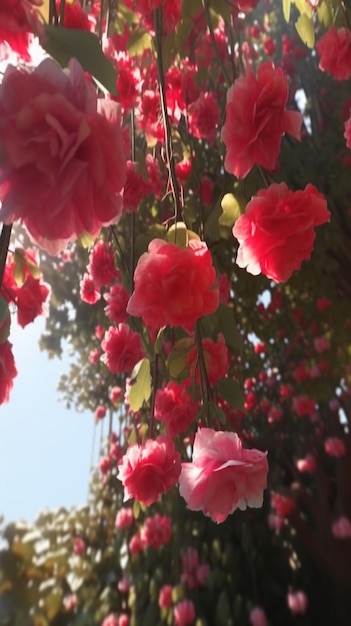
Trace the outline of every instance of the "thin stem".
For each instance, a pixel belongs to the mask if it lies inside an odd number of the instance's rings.
[[[60,0],[59,15],[59,25],[62,26],[63,26],[64,22],[65,4],[65,0]]]
[[[264,171],[258,163],[257,166],[257,167],[259,171],[265,186],[267,188],[269,187],[269,183],[265,173]]]
[[[227,87],[230,87],[231,81],[229,75],[221,57],[215,37],[211,20],[209,1],[207,0],[202,0],[202,4],[204,9],[207,23],[213,48],[220,67],[222,71]]]
[[[58,25],[58,17],[56,8],[56,4],[55,0],[49,0],[49,24],[53,24]]]
[[[152,381],[152,391],[150,411],[150,438],[153,439],[154,437],[154,432],[155,410],[155,404],[157,388],[158,380],[158,354],[155,354],[153,362]]]
[[[195,341],[197,350],[199,370],[200,374],[200,386],[203,406],[204,408],[206,421],[208,422],[209,416],[209,403],[211,399],[211,390],[209,384],[206,365],[204,356],[200,325],[199,320],[195,325]]]
[[[159,87],[160,93],[161,107],[165,136],[165,147],[167,163],[175,210],[175,222],[183,221],[180,190],[178,180],[176,175],[171,132],[170,124],[167,110],[166,93],[164,67],[163,65],[162,52],[163,14],[162,5],[154,11],[156,63],[157,65]]]
[[[5,269],[6,262],[9,246],[12,228],[12,224],[8,225],[4,224],[3,225],[0,237],[0,288],[1,288],[3,280]]]

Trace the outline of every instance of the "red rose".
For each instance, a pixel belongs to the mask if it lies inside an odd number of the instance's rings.
[[[333,25],[327,31],[318,41],[316,45],[317,52],[320,55],[319,68],[328,73],[338,80],[347,80],[351,75],[351,31],[343,27],[337,30]]]
[[[16,220],[22,220],[34,241],[55,255],[67,242],[77,239],[84,231],[96,236],[102,227],[118,221],[121,213],[121,192],[125,178],[125,167],[119,105],[111,101],[97,100],[94,87],[86,80],[83,70],[75,59],[70,60],[69,73],[64,72],[52,59],[46,59],[31,74],[8,66],[0,90],[0,141],[2,146],[0,164],[0,220],[8,224]]]
[[[269,170],[274,169],[280,150],[282,135],[287,132],[299,140],[303,117],[298,111],[285,111],[288,98],[288,84],[286,76],[281,68],[275,68],[272,62],[267,61],[258,67],[257,77],[248,65],[246,76],[240,77],[227,92],[226,120],[222,130],[222,138],[227,148],[224,165],[226,170],[239,178],[245,177],[256,163]]]
[[[311,257],[315,235],[314,228],[328,221],[330,216],[325,199],[311,183],[305,189],[294,192],[290,191],[285,183],[271,185],[268,189],[260,190],[247,205],[245,213],[237,221],[233,229],[233,234],[238,240],[240,244],[237,257],[237,264],[252,274],[257,275],[261,272],[269,278],[278,282],[283,282],[289,279],[293,271],[299,269],[303,260]]]

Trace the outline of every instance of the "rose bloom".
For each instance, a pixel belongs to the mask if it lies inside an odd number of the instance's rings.
[[[0,141],[2,146],[0,162],[0,200],[2,204],[0,211],[0,220],[7,224],[17,220],[22,220],[34,241],[50,253],[56,254],[66,246],[67,242],[76,240],[84,231],[96,237],[101,228],[117,222],[121,214],[121,192],[125,179],[125,165],[119,105],[111,101],[97,99],[95,87],[87,81],[83,70],[75,59],[70,60],[69,70],[64,72],[57,63],[47,58],[31,73],[8,65],[0,89]]]
[[[31,57],[28,49],[33,37],[33,30],[37,30],[39,23],[38,15],[35,9],[43,4],[43,0],[1,0],[0,13],[0,61],[5,60],[9,55],[8,47],[22,58],[23,61],[30,61]]]
[[[267,619],[264,611],[261,607],[257,606],[250,611],[249,619],[252,626],[267,626]]]
[[[298,417],[311,416],[314,412],[316,403],[314,399],[311,398],[306,395],[302,395],[293,398],[293,403],[292,401],[294,411]]]
[[[312,184],[308,184],[305,190],[290,191],[285,183],[271,185],[268,189],[260,190],[246,206],[245,214],[238,219],[233,228],[233,234],[238,240],[240,244],[236,261],[239,267],[246,268],[249,273],[257,275],[261,272],[269,278],[278,282],[284,282],[289,279],[294,270],[298,270],[301,266],[302,261],[311,257],[315,235],[314,228],[330,220],[330,216],[325,199]]]
[[[312,454],[307,454],[305,458],[300,459],[296,461],[296,466],[299,472],[306,473],[314,473],[316,470],[317,464],[315,458]]]
[[[140,533],[141,539],[145,547],[151,547],[157,550],[163,545],[170,543],[172,536],[172,527],[170,518],[166,515],[155,514],[154,516],[146,519]]]
[[[345,133],[344,131],[344,136],[346,140],[346,144],[349,149],[351,149],[351,113],[350,111],[350,116],[346,121],[344,125],[344,127]]]
[[[185,599],[176,604],[174,608],[174,617],[176,626],[188,626],[194,622],[196,616],[194,603],[191,600]]]
[[[308,599],[306,595],[303,591],[289,591],[287,596],[287,600],[288,606],[290,610],[293,614],[304,614],[306,611],[308,603]]]
[[[112,321],[116,324],[123,323],[127,321],[128,317],[126,309],[130,295],[126,288],[121,284],[116,284],[112,285],[108,293],[105,293],[103,297],[107,303],[107,305],[104,309],[106,316]]]
[[[119,277],[120,273],[118,269],[115,265],[114,252],[110,245],[101,240],[95,241],[95,243],[89,254],[89,263],[87,267],[88,274],[90,275],[93,280],[96,287],[99,288],[103,286],[107,286],[111,284],[113,280]]]
[[[101,346],[105,354],[100,358],[113,374],[130,372],[136,364],[145,356],[141,341],[140,335],[129,328],[128,324],[120,324],[116,327],[110,327],[106,332],[103,340]]]
[[[118,616],[116,613],[112,613],[107,616],[106,616],[101,624],[101,626],[119,626],[119,623]]]
[[[159,594],[158,603],[159,607],[162,608],[170,608],[172,605],[172,586],[168,585],[164,585],[160,590]]]
[[[253,72],[249,64],[246,69],[246,75],[237,79],[227,92],[226,120],[222,130],[222,137],[227,149],[224,166],[226,170],[239,178],[245,177],[256,163],[269,170],[275,168],[280,149],[282,135],[287,132],[300,141],[301,126],[303,119],[299,112],[285,110],[288,98],[288,84],[286,76],[281,68],[275,68],[272,62],[268,61],[258,66],[257,77]]]
[[[215,385],[220,379],[225,377],[228,372],[229,366],[229,361],[228,350],[226,346],[224,336],[219,333],[217,342],[215,342],[209,338],[202,339],[203,354],[208,380],[211,385]],[[187,352],[186,362],[191,376],[195,378],[196,382],[200,380],[200,375],[197,350],[196,345]]]
[[[99,301],[101,297],[100,290],[96,286],[93,280],[86,272],[80,282],[80,297],[82,301],[88,304],[92,305]]]
[[[262,506],[263,498],[263,492],[267,485],[268,462],[265,453],[257,450],[248,450],[242,449],[241,441],[236,433],[217,431],[207,428],[202,428],[196,433],[193,450],[193,463],[183,463],[179,484],[180,495],[186,500],[188,508],[195,511],[201,510],[214,521],[218,523],[223,522],[237,507],[244,511],[247,505],[256,508]]]
[[[172,438],[160,436],[155,440],[148,439],[144,445],[134,444],[129,447],[126,453],[118,465],[119,471],[117,478],[122,481],[124,488],[124,500],[131,498],[135,498],[147,506],[161,499],[162,494],[168,491],[177,483],[181,469],[179,453],[175,449]]]
[[[13,380],[17,375],[17,371],[12,351],[12,344],[7,340],[0,344],[0,405],[9,401],[9,396],[13,386]]]
[[[192,333],[195,322],[201,317],[211,313],[217,309],[219,302],[219,291],[215,284],[216,277],[211,255],[205,243],[193,240],[189,241],[189,247],[181,248],[174,244],[155,239],[150,244],[147,252],[140,257],[134,274],[135,290],[130,299],[127,308],[129,314],[138,317],[142,317],[144,325],[155,331],[166,325],[171,327],[180,326]]]
[[[332,25],[324,35],[320,38],[316,44],[317,51],[320,57],[319,68],[333,76],[336,79],[341,81],[346,80],[351,77],[351,31],[344,27],[337,29]]]
[[[337,458],[344,456],[346,449],[343,440],[337,437],[331,437],[326,439],[324,443],[324,447],[325,451],[329,456]]]
[[[156,390],[155,407],[155,418],[165,423],[169,435],[173,437],[186,431],[189,426],[193,423],[199,407],[197,402],[191,397],[187,391],[187,383],[179,384],[171,381],[162,389]]]
[[[189,124],[189,133],[195,137],[201,139],[205,139],[212,143],[215,140],[220,117],[220,109],[212,93],[211,92],[201,93],[197,100],[191,105],[188,118]]]
[[[351,538],[351,524],[350,520],[346,517],[342,516],[332,524],[332,533],[334,537],[338,539],[342,539]]]

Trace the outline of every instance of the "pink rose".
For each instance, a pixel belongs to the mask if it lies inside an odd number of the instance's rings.
[[[12,345],[8,340],[0,344],[0,405],[4,403],[9,401],[9,396],[13,386],[13,380],[17,375],[17,371],[12,351]]]
[[[159,607],[162,608],[170,608],[172,605],[172,587],[169,585],[164,585],[160,590],[159,594],[158,603]]]
[[[95,241],[95,243],[89,254],[89,263],[87,267],[88,274],[91,276],[96,287],[99,288],[103,286],[108,286],[116,279],[120,278],[120,273],[115,264],[114,252],[111,246],[102,240]]]
[[[217,431],[207,428],[198,429],[194,442],[192,463],[183,463],[179,481],[180,495],[186,500],[189,510],[201,510],[208,516],[218,523],[223,522],[237,507],[244,511],[247,505],[256,508],[262,506],[263,492],[267,485],[268,462],[265,453],[257,450],[248,450],[242,449],[241,441],[236,433]]]
[[[119,106],[111,101],[97,100],[94,86],[86,80],[83,70],[74,58],[70,61],[68,74],[64,72],[52,59],[45,59],[31,74],[8,65],[0,90],[0,140],[2,145],[0,165],[0,198],[2,205],[0,212],[0,220],[8,224],[16,220],[22,220],[34,241],[51,253],[56,254],[70,241],[77,239],[84,231],[96,237],[102,227],[117,222],[121,213],[121,192],[125,178],[125,164]]]
[[[351,31],[344,27],[337,29],[332,25],[324,35],[320,38],[316,44],[317,51],[320,57],[319,68],[328,73],[338,80],[347,80],[351,75]]]
[[[131,527],[134,521],[133,511],[132,508],[123,508],[118,511],[116,516],[115,525],[118,530],[123,530]]]
[[[194,622],[196,616],[194,603],[191,600],[185,599],[176,604],[174,608],[174,617],[176,626],[188,626]]]
[[[344,136],[346,140],[346,144],[349,149],[351,149],[351,111],[349,117],[346,121],[344,125],[344,131],[345,129]]]
[[[224,166],[226,170],[239,178],[245,177],[256,163],[269,170],[274,169],[280,150],[282,135],[287,132],[299,140],[303,117],[298,111],[285,111],[288,98],[288,84],[286,76],[281,68],[275,68],[272,62],[268,61],[259,65],[256,77],[249,65],[247,64],[246,75],[237,79],[227,93],[226,120],[222,130],[222,137],[227,149]]]
[[[210,385],[215,385],[219,380],[227,375],[229,368],[229,361],[228,350],[226,346],[224,336],[219,333],[217,342],[215,342],[209,338],[202,339],[203,354],[208,378]],[[196,345],[187,352],[186,362],[192,378],[198,381],[200,380],[200,375],[198,359],[198,354]]]
[[[121,480],[124,486],[124,500],[131,498],[135,498],[147,506],[161,499],[162,494],[168,491],[177,483],[181,469],[180,462],[180,455],[175,449],[173,441],[168,437],[164,436],[160,436],[155,440],[148,439],[144,445],[134,444],[129,447],[126,453],[118,465],[119,473],[117,477]]]
[[[308,599],[306,595],[303,591],[294,591],[290,590],[288,593],[287,598],[288,607],[293,614],[304,614],[306,611],[308,603]]]
[[[134,274],[135,288],[127,307],[127,312],[131,315],[142,318],[145,325],[149,328],[156,331],[163,326],[180,326],[192,333],[195,322],[201,317],[211,313],[217,309],[219,302],[219,291],[215,284],[216,275],[212,262],[212,257],[205,243],[193,240],[189,241],[189,247],[181,248],[176,245],[156,238],[150,244],[147,252],[140,257]]]
[[[170,518],[166,515],[155,514],[153,517],[148,517],[145,521],[140,533],[141,540],[145,547],[151,547],[157,550],[163,545],[170,543],[172,536],[172,527]]]
[[[344,456],[346,449],[345,445],[342,439],[338,437],[331,437],[326,439],[324,443],[324,447],[325,451],[329,456],[337,458]]]
[[[196,416],[199,407],[197,402],[193,399],[187,391],[187,385],[183,383],[180,385],[171,381],[162,389],[158,389],[156,393],[155,406],[155,418],[166,424],[168,434],[173,437],[186,431],[188,427],[192,424]]]
[[[32,39],[33,31],[39,27],[39,17],[34,7],[39,7],[43,4],[42,0],[1,0],[0,15],[0,60],[3,61],[8,57],[8,51],[7,46],[20,56],[25,61],[30,61],[31,57],[28,49]]]
[[[337,519],[332,525],[332,533],[334,537],[338,539],[342,539],[351,538],[351,524],[350,520],[346,517],[342,516]]]
[[[249,615],[250,622],[252,626],[267,626],[267,619],[264,611],[261,607],[257,606],[250,611],[250,617]]]
[[[116,327],[111,326],[106,332],[103,340],[101,346],[105,353],[101,358],[112,373],[122,373],[131,372],[133,368],[145,355],[142,345],[141,339],[139,334],[131,330],[128,324],[121,323]]]
[[[189,131],[191,135],[200,139],[205,139],[212,143],[215,140],[220,116],[220,109],[212,93],[211,92],[201,93],[197,100],[191,105],[189,112]]]
[[[298,417],[311,416],[314,412],[316,403],[314,399],[311,398],[306,395],[302,395],[293,398],[293,410]]]
[[[330,220],[330,216],[325,199],[312,184],[308,184],[305,190],[290,191],[285,183],[271,185],[268,189],[260,190],[246,206],[245,214],[238,219],[233,228],[233,234],[238,240],[240,244],[236,261],[239,267],[246,268],[249,273],[257,275],[261,272],[269,278],[278,282],[284,282],[289,279],[294,270],[298,270],[301,266],[302,261],[311,257],[315,235],[314,228]]]

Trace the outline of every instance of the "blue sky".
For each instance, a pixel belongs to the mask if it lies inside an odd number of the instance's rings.
[[[0,406],[0,515],[4,515],[7,522],[22,519],[33,522],[39,510],[83,505],[87,499],[94,426],[94,416],[89,413],[78,413],[73,409],[67,410],[63,402],[59,402],[56,387],[60,374],[68,370],[67,359],[59,360],[48,360],[46,353],[39,350],[38,339],[45,325],[44,318],[39,318],[24,329],[19,328],[13,319],[10,338],[13,346],[18,375],[15,380],[9,403]]]

